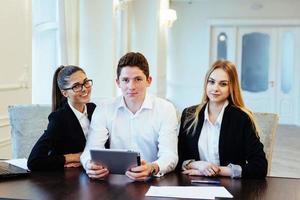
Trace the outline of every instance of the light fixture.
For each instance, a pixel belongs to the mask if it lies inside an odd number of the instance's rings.
[[[224,42],[227,38],[226,34],[222,33],[218,36],[218,38],[220,42]]]
[[[161,17],[162,23],[166,25],[166,26],[170,28],[172,26],[173,22],[177,20],[177,15],[175,10],[171,9],[164,9],[162,10],[161,11]]]
[[[123,10],[129,5],[127,4],[133,0],[114,0],[113,3],[113,7],[116,13],[117,12]]]
[[[264,7],[263,4],[256,2],[257,3],[254,3],[249,7],[253,10],[260,10]]]

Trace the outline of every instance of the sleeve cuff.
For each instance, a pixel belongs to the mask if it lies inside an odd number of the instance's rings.
[[[185,160],[182,164],[182,170],[188,170],[188,166],[190,163],[196,161],[193,159],[189,159],[191,160]]]
[[[89,160],[91,160],[89,153],[88,154],[85,150],[81,155],[80,157],[80,161],[84,169],[86,170],[86,165]]]
[[[242,169],[240,165],[231,164],[231,163],[226,167],[229,167],[231,170],[231,178],[241,178],[242,173]]]
[[[164,176],[165,174],[165,170],[163,170],[159,162],[157,161],[153,162],[151,162],[157,164],[159,167],[159,172],[155,173],[157,174],[153,174],[150,176],[158,178]]]

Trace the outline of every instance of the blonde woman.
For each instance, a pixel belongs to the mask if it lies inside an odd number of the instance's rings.
[[[234,64],[228,61],[222,60],[217,60],[208,71],[206,75],[204,87],[204,94],[201,104],[184,109],[181,119],[181,124],[179,132],[178,150],[179,156],[179,161],[177,169],[182,169],[184,174],[206,176],[229,176],[235,178],[262,178],[266,176],[267,172],[267,161],[263,149],[263,145],[259,139],[256,124],[252,114],[245,106],[241,94],[236,68]]]

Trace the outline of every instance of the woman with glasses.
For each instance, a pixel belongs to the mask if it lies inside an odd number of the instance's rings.
[[[229,176],[233,178],[262,178],[266,176],[267,172],[267,161],[263,149],[263,145],[259,140],[257,128],[255,120],[251,111],[246,108],[241,93],[236,68],[234,64],[225,60],[219,60],[214,63],[207,73],[205,78],[203,98],[201,104],[187,108],[183,111],[179,133],[178,144],[179,161],[176,169],[182,169],[184,174],[190,175],[211,176]]]
[[[93,103],[89,103],[91,94],[92,80],[88,79],[84,71],[80,67],[74,66],[60,66],[54,73],[52,89],[52,113],[48,116],[49,121],[48,126],[44,133],[35,144],[29,156],[27,165],[30,170],[49,170],[67,167],[80,167],[80,157],[81,153],[84,149],[87,135],[91,118],[96,105]]]

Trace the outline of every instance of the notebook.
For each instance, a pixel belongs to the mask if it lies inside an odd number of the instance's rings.
[[[26,170],[21,168],[5,162],[0,162],[0,178],[14,177],[25,176],[29,174],[30,174],[30,172]]]

